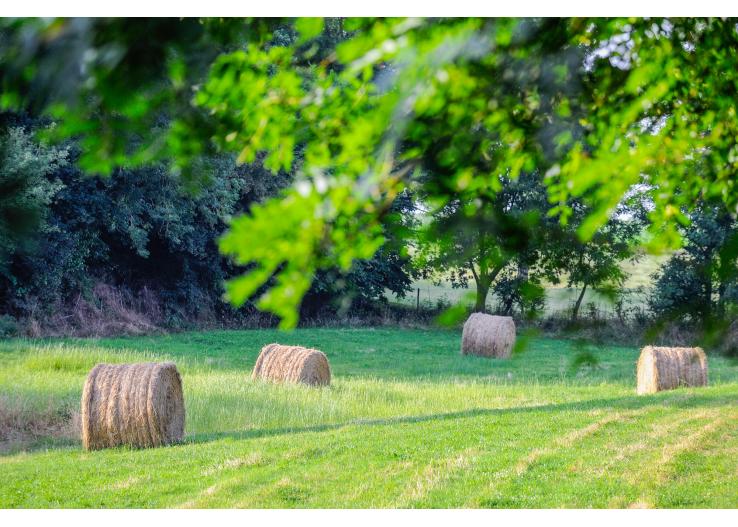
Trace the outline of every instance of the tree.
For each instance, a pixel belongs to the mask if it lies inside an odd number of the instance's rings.
[[[234,153],[245,163],[263,153],[266,168],[297,173],[292,190],[255,208],[235,222],[219,248],[250,270],[229,284],[229,296],[236,305],[256,295],[259,306],[282,317],[284,327],[296,324],[298,307],[316,272],[337,266],[347,272],[354,261],[371,258],[383,243],[382,222],[396,196],[416,183],[431,159],[439,177],[423,181],[426,192],[439,203],[450,202],[460,189],[478,195],[480,207],[499,190],[499,175],[516,179],[522,172],[543,171],[555,214],[568,221],[571,198],[583,198],[592,210],[577,232],[586,241],[607,221],[624,195],[636,184],[647,183],[654,206],[649,215],[652,239],[673,247],[679,243],[679,225],[699,199],[715,199],[732,214],[738,202],[733,186],[738,164],[734,138],[738,135],[734,96],[738,76],[735,23],[726,19],[428,19],[364,19],[341,22],[349,36],[318,62],[311,61],[326,26],[321,20],[301,19],[293,23],[299,38],[280,46],[273,29],[285,21],[150,21],[129,31],[121,21],[91,21],[79,32],[80,21],[11,21],[4,23],[0,77],[4,106],[42,100],[61,121],[60,135],[82,135],[86,166],[110,173],[116,163],[149,161],[156,156],[170,157],[175,172],[186,172],[204,154],[218,149]],[[43,91],[40,82],[61,63],[75,71],[75,82],[61,107],[57,97],[31,97]],[[196,65],[202,56],[215,57],[205,79]],[[59,60],[58,52],[80,49],[70,60]],[[162,112],[173,117],[165,126],[155,126]],[[306,154],[298,160],[293,153],[298,144]],[[147,38],[140,38],[138,27],[145,27]],[[135,156],[125,156],[133,143]]]
[[[256,166],[236,168],[232,159],[218,158],[209,160],[210,168],[217,176],[197,197],[185,193],[163,164],[132,170],[117,169],[109,178],[86,177],[72,164],[78,154],[73,143],[69,147],[70,163],[64,166],[54,166],[34,182],[37,192],[50,186],[55,189],[53,200],[46,200],[41,207],[43,214],[35,234],[34,245],[25,251],[14,251],[10,256],[5,274],[0,281],[0,306],[4,311],[22,316],[38,302],[44,314],[62,310],[80,294],[86,295],[97,282],[123,287],[134,293],[146,288],[154,293],[164,309],[166,317],[186,318],[227,306],[220,301],[223,281],[237,272],[217,251],[217,239],[227,227],[227,222],[233,214],[254,202],[275,194],[280,186],[289,184],[289,177],[276,177],[266,171],[260,175]]]
[[[545,306],[546,299],[545,290],[542,284],[543,274],[537,269],[533,272],[525,265],[518,265],[517,267],[509,266],[503,271],[494,286],[494,292],[498,300],[497,312],[506,316],[512,316],[517,308],[518,312],[525,318],[533,318],[540,315]]]
[[[66,163],[66,151],[40,145],[34,142],[23,127],[9,127],[0,130],[0,271],[7,271],[7,259],[24,248],[24,244],[31,235],[37,233],[45,216],[47,208],[54,196],[61,188],[59,182],[48,179],[47,176]]]
[[[588,240],[584,241],[578,236],[577,230],[588,217],[591,211],[582,200],[573,200],[570,205],[572,215],[564,234],[556,244],[552,244],[547,263],[547,275],[551,281],[557,282],[563,272],[568,287],[579,287],[579,292],[573,307],[571,317],[573,321],[577,320],[582,302],[588,288],[610,295],[617,294],[627,277],[621,266],[622,262],[637,258],[637,243],[646,225],[644,204],[642,193],[634,192],[625,200],[619,204],[616,211],[602,227],[598,228]]]
[[[684,247],[670,258],[653,277],[655,282],[653,293],[649,299],[649,306],[657,316],[674,320],[685,320],[707,326],[724,318],[729,306],[735,303],[735,291],[738,284],[738,221],[722,210],[719,205],[703,203],[689,213],[690,223],[683,228]]]
[[[431,213],[428,225],[419,244],[418,264],[428,275],[447,276],[454,287],[466,287],[472,278],[476,287],[475,312],[486,312],[488,293],[500,284],[506,293],[501,311],[509,313],[515,301],[514,291],[519,291],[520,284],[509,275],[511,267],[519,275],[525,275],[524,283],[530,279],[529,271],[544,258],[550,238],[558,229],[558,223],[544,216],[548,206],[546,191],[539,173],[522,173],[517,179],[500,177],[500,191],[480,205],[472,203],[479,197],[472,193],[459,193],[453,200]],[[505,281],[499,281],[508,270]]]

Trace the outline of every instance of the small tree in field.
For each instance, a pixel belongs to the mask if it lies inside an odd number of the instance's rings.
[[[545,188],[538,173],[523,173],[516,179],[500,177],[501,189],[493,196],[485,199],[471,194],[462,194],[431,213],[428,227],[421,240],[418,261],[425,273],[448,278],[454,288],[466,287],[473,280],[476,292],[474,311],[485,312],[489,293],[504,283],[505,292],[509,288],[511,275],[525,279],[514,283],[521,284],[528,282],[530,272],[544,257],[552,240],[560,230],[559,224],[544,215],[548,206]],[[503,301],[502,311],[512,311],[514,300]],[[506,294],[505,299],[513,299],[515,295]]]
[[[572,321],[576,321],[586,292],[589,288],[608,294],[613,294],[620,290],[627,276],[621,266],[622,262],[637,258],[637,241],[645,226],[645,214],[643,206],[638,196],[634,195],[628,201],[621,204],[615,214],[585,242],[578,236],[576,230],[590,212],[581,202],[576,202],[571,205],[574,220],[568,227],[562,243],[552,246],[547,263],[548,270],[547,274],[555,283],[561,274],[565,274],[567,287],[580,289],[571,312]]]

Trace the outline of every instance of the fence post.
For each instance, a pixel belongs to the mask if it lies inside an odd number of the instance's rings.
[[[420,303],[420,288],[418,288],[417,291],[416,310],[417,313],[419,313]]]

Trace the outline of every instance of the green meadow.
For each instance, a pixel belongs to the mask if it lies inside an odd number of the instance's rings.
[[[513,358],[501,361],[459,355],[460,331],[389,329],[302,329],[289,333],[266,330],[197,332],[162,336],[89,340],[8,340],[0,344],[0,507],[487,507],[738,507],[738,363],[717,355],[709,356],[710,386],[637,397],[634,376],[638,349],[532,337],[521,339]],[[186,404],[186,438],[182,444],[147,450],[121,448],[83,452],[77,431],[80,395],[86,374],[97,362],[129,362],[148,360],[173,360],[182,374]],[[249,377],[261,346],[274,341],[316,347],[328,354],[334,379],[328,388],[268,384]]]

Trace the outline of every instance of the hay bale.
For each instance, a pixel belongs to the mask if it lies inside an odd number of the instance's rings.
[[[465,323],[463,329],[461,351],[463,355],[475,355],[496,358],[509,358],[516,338],[516,328],[512,317],[490,315],[482,313],[473,313]]]
[[[85,449],[92,450],[123,445],[138,447],[153,447],[181,441],[184,433],[185,411],[181,379],[174,363],[158,363],[116,364],[98,364],[90,371],[84,386],[81,404],[82,440]]]
[[[675,389],[681,386],[707,386],[707,358],[702,348],[664,347],[658,347],[648,346],[642,349],[637,365],[637,394],[644,394],[653,393],[663,390]]]
[[[301,383],[311,385],[329,385],[331,378],[330,367],[326,355],[320,351],[299,346],[289,346],[273,343],[263,347],[254,367],[252,379],[258,378],[278,382]]]

